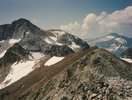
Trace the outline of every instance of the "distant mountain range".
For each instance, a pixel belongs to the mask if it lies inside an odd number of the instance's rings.
[[[0,27],[0,85],[0,100],[125,100],[131,100],[132,96],[132,63],[129,63],[121,59],[106,50],[112,51],[115,54],[120,55],[125,50],[129,47],[131,47],[131,39],[117,34],[111,34],[104,37],[93,40],[89,42],[92,45],[97,45],[98,47],[95,46],[91,47],[86,42],[79,38],[64,31],[59,29],[43,30],[34,25],[29,21],[22,18],[14,21],[10,24],[2,25]],[[129,55],[129,50],[128,53],[124,53],[124,55]],[[103,46],[101,47],[106,49],[97,48]]]
[[[98,38],[88,41],[88,42],[91,46],[95,46],[96,45],[98,47],[103,48],[111,52],[117,56],[120,57],[125,50],[129,48],[132,48],[132,38],[127,37],[122,35],[120,35],[116,33],[111,33],[111,34]]]

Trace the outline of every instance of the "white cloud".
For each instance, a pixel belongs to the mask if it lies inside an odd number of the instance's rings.
[[[79,28],[80,28],[80,24],[76,22],[72,23],[71,23],[67,25],[62,25],[61,28],[64,29],[71,31],[72,30],[73,31]]]
[[[81,31],[81,25],[77,22],[73,22],[75,23],[71,23],[67,25],[61,25],[60,29],[62,29],[68,32],[73,33],[77,33],[81,36],[83,34],[79,34]]]
[[[130,36],[132,36],[132,6],[130,6],[126,8],[125,9],[116,11],[110,14],[109,14],[105,12],[103,12],[99,15],[97,15],[93,13],[87,15],[84,19],[80,25],[78,22],[77,22],[66,25],[62,25],[60,28],[66,31],[70,32],[74,34],[82,37],[83,38],[87,38],[85,37],[90,38],[98,37],[104,35],[105,35],[112,32],[118,33]]]

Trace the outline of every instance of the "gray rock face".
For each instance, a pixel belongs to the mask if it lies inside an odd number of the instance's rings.
[[[59,56],[64,56],[68,54],[74,53],[74,51],[66,45],[61,46],[55,45],[49,45],[45,50],[44,52],[52,55]]]
[[[29,21],[25,19],[21,18],[22,19],[19,19],[15,21],[10,24],[1,25],[0,28],[0,40],[11,39],[9,38],[18,39],[22,39],[25,35],[27,31],[33,34],[38,35],[43,35],[44,32],[40,30],[37,26],[34,25]]]
[[[11,38],[12,35],[10,31],[11,31],[11,25],[9,24],[5,24],[7,25],[0,25],[0,41],[3,40],[10,38]]]

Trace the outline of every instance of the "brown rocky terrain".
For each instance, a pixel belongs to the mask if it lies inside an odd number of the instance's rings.
[[[51,66],[42,66],[29,74],[25,77],[9,86],[1,90],[0,91],[0,99],[3,100],[131,100],[132,96],[132,65],[128,63],[117,58],[117,57],[110,53],[105,50],[96,48],[97,47],[93,47],[93,48],[77,53],[69,54],[66,58],[59,62]]]

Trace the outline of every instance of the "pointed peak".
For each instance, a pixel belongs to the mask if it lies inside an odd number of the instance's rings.
[[[20,18],[20,19],[14,21],[11,23],[32,23],[30,21],[24,18]]]

